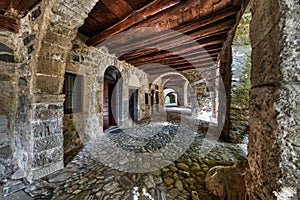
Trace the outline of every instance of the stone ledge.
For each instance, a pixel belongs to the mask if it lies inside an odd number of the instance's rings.
[[[58,170],[63,169],[64,166],[63,161],[60,161],[56,163],[49,166],[44,167],[41,169],[34,170],[29,173],[27,177],[28,181],[31,183],[34,181],[32,180],[37,180],[43,177],[53,173]]]

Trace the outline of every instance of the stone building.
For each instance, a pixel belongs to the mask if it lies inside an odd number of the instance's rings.
[[[300,199],[300,110],[300,88],[299,84],[300,68],[300,2],[296,0],[205,0],[84,0],[1,0],[0,5],[0,180],[1,195],[11,199],[18,194],[24,198],[51,199],[173,199]],[[248,138],[247,159],[237,149],[245,134]],[[248,49],[238,56],[244,58],[248,53],[249,63],[244,65],[233,56],[241,49]],[[115,147],[129,148],[125,153]],[[115,144],[106,139],[98,142],[99,138],[110,138]],[[243,38],[247,36],[250,25],[250,40]],[[193,149],[201,152],[195,156]]]

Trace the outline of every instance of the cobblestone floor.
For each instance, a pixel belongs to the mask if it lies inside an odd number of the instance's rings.
[[[173,124],[162,124],[154,126],[138,126],[133,128],[123,129],[114,128],[107,132],[105,136],[90,143],[85,145],[83,149],[67,164],[65,168],[51,175],[31,184],[27,183],[19,183],[24,187],[19,187],[33,199],[54,199],[65,200],[69,199],[88,200],[96,199],[103,200],[130,200],[141,199],[170,200],[174,199],[181,200],[187,200],[191,199],[196,200],[210,200],[218,199],[207,191],[205,185],[205,176],[207,171],[211,168],[218,165],[229,166],[237,162],[245,160],[245,153],[239,145],[229,144],[209,141],[205,140],[203,134],[195,134],[192,141],[182,140],[184,134],[189,134],[187,129]],[[186,150],[183,154],[177,158],[173,162],[172,158],[177,157],[172,148],[176,145]],[[206,148],[213,148],[210,152],[203,157],[199,157],[199,152],[204,144]],[[139,157],[140,154],[151,153],[164,150],[162,153],[150,158]],[[183,148],[187,141],[192,143],[189,147]],[[114,163],[108,166],[103,164],[108,161]],[[114,169],[116,166],[122,166],[118,169]],[[110,147],[114,143],[114,148]],[[165,145],[169,148],[164,149]],[[140,173],[133,173],[136,171]],[[192,192],[194,196],[192,199]]]

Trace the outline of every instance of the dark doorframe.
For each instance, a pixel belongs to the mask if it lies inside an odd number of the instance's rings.
[[[130,100],[129,101],[129,113],[132,120],[132,121],[137,122],[138,120],[138,89],[129,89]]]
[[[118,104],[117,98],[118,92],[114,92],[115,88],[120,77],[120,74],[118,70],[114,67],[108,67],[105,72],[104,76],[103,95],[103,130],[107,129],[111,126],[116,126],[117,124],[117,116],[118,112],[117,107],[117,102]]]

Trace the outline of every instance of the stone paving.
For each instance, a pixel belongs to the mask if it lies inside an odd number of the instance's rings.
[[[52,199],[65,200],[69,199],[88,200],[96,199],[103,200],[131,200],[141,199],[170,200],[174,199],[181,200],[211,200],[218,199],[207,190],[205,184],[205,176],[209,169],[215,166],[230,166],[235,163],[245,161],[245,153],[238,145],[215,142],[205,140],[202,134],[195,134],[192,141],[185,140],[177,141],[183,138],[183,134],[189,135],[188,129],[177,124],[171,124],[164,123],[156,125],[147,125],[124,129],[115,128],[108,131],[102,139],[96,139],[84,147],[65,168],[51,175],[31,184],[25,182],[20,188],[28,194],[28,196],[34,199]],[[171,147],[178,145],[181,149],[186,142],[191,142],[185,153],[174,160],[171,160],[175,155]],[[163,159],[152,158],[144,161],[144,157],[139,157],[140,154],[151,154],[163,149],[164,152],[156,155],[164,157]],[[203,143],[206,148],[212,147],[212,151],[202,158],[198,155]],[[102,164],[108,161],[114,163],[109,166]],[[166,152],[172,155],[168,157],[163,154]],[[113,169],[117,166],[124,166],[117,169]],[[169,144],[169,149],[163,148]],[[126,154],[118,154],[118,151]],[[170,162],[165,162],[167,158]],[[10,192],[4,190],[7,194]]]

